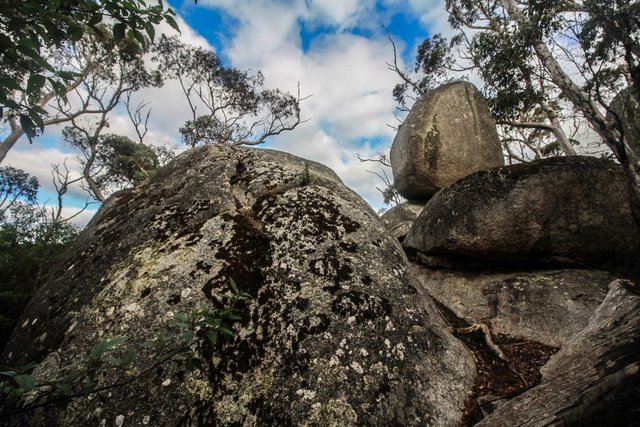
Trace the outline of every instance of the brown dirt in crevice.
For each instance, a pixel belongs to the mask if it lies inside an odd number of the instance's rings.
[[[541,379],[540,369],[558,349],[537,342],[525,340],[499,334],[492,334],[492,340],[498,346],[507,360],[502,360],[488,348],[483,333],[479,330],[468,333],[459,333],[454,330],[453,334],[463,342],[473,354],[476,365],[477,375],[473,391],[467,403],[462,425],[467,426],[473,425],[482,419],[482,414],[476,400],[485,395],[503,396],[508,399],[514,397],[539,384]]]
[[[460,339],[473,354],[477,371],[476,382],[467,402],[461,426],[472,426],[484,418],[476,399],[489,394],[510,399],[539,384],[541,379],[540,368],[560,349],[537,342],[500,334],[491,334],[492,341],[498,346],[507,360],[502,360],[487,346],[483,332],[479,329],[472,332],[463,332],[459,330],[470,326],[469,322],[457,316],[445,306],[439,302],[434,300],[439,309],[452,328],[453,335]]]

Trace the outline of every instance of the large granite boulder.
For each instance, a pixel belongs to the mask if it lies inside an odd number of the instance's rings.
[[[404,202],[393,207],[384,213],[380,218],[382,222],[390,233],[400,241],[402,241],[406,235],[424,207],[425,203]]]
[[[400,194],[410,200],[426,200],[442,188],[474,172],[504,165],[504,161],[501,146],[495,125],[485,100],[475,86],[467,82],[454,82],[442,86],[417,100],[404,122],[399,128],[390,152],[390,159],[394,177],[394,184]]]
[[[568,157],[548,159],[479,172],[453,184],[435,195],[427,204],[402,244],[408,252],[437,256],[484,259],[501,264],[545,264],[611,268],[616,267],[637,268],[640,248],[640,230],[631,213],[628,184],[620,167],[612,162],[592,157]]]
[[[420,285],[428,294],[458,317],[472,324],[483,322],[489,325],[493,333],[517,337],[555,347],[562,347],[585,327],[596,309],[605,297],[609,283],[616,278],[611,274],[603,271],[574,269],[539,271],[509,271],[497,272],[457,271],[442,269],[433,269],[414,265],[410,268],[414,271]]]
[[[203,336],[196,346],[203,370],[188,371],[172,362],[154,366],[153,351],[142,351],[135,367],[96,376],[98,389],[122,381],[118,387],[13,419],[16,424],[40,419],[50,425],[453,425],[459,422],[476,371],[469,352],[449,333],[429,299],[417,298],[416,282],[406,270],[406,258],[397,241],[388,234],[374,213],[360,197],[345,187],[329,168],[284,153],[216,145],[201,147],[181,155],[140,188],[116,194],[102,209],[30,303],[3,354],[2,363],[12,365],[33,360],[40,364],[36,371],[45,381],[68,367],[79,366],[98,340],[127,335],[130,343],[141,343],[159,336],[182,337],[176,323],[177,314],[197,311],[200,306],[221,307],[231,279],[254,297],[242,307],[242,320],[233,324],[233,338],[211,345]],[[37,396],[29,396],[27,405],[38,404]]]

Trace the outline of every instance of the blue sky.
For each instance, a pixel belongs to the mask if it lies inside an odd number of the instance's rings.
[[[398,79],[385,63],[392,60],[392,49],[383,27],[387,27],[401,52],[401,62],[412,64],[416,47],[429,33],[448,32],[443,0],[199,0],[196,6],[192,0],[174,1],[170,3],[178,14],[182,40],[186,42],[214,49],[226,64],[242,69],[261,70],[265,77],[265,85],[294,93],[299,83],[303,95],[311,95],[302,105],[302,115],[307,121],[294,130],[274,138],[268,142],[267,146],[321,162],[335,170],[345,183],[357,192],[374,208],[379,208],[383,201],[375,188],[381,184],[375,176],[366,171],[373,166],[358,162],[357,155],[369,157],[388,152],[395,133],[387,124],[397,125],[391,92]],[[52,127],[32,145],[25,140],[19,142],[8,157],[6,163],[24,169],[38,177],[43,187],[42,198],[51,197],[51,163],[61,163],[65,158],[72,169],[77,167],[72,150],[62,144],[59,127]],[[188,117],[186,101],[180,99],[176,83],[168,82],[162,89],[145,89],[136,95],[137,100],[149,102],[152,110],[148,143],[182,147],[177,130]],[[109,120],[109,132],[131,135],[133,130],[123,111],[119,109]],[[65,201],[70,213],[85,200],[81,191],[76,188]],[[84,221],[91,216],[89,212],[82,216]]]

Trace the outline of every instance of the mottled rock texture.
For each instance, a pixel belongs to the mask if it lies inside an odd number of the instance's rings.
[[[391,235],[402,241],[407,234],[413,223],[417,218],[424,207],[425,203],[406,202],[397,205],[385,212],[380,218],[383,223]]]
[[[50,408],[40,414],[51,425],[136,425],[146,422],[152,425],[456,425],[476,371],[468,351],[449,334],[429,299],[418,299],[415,281],[406,270],[406,259],[397,241],[388,234],[373,211],[325,166],[275,151],[217,146],[203,147],[184,153],[139,189],[119,193],[106,204],[30,304],[4,354],[3,361],[11,364],[31,360],[63,367],[80,359],[98,339],[124,335],[138,343],[160,335],[178,334],[173,316],[179,312],[189,312],[202,304],[218,307],[231,279],[253,296],[242,321],[234,325],[235,338],[213,348],[203,340],[204,374],[189,374],[168,363],[133,383],[87,399],[76,399],[64,407]],[[118,379],[118,372],[100,378],[100,386]]]
[[[489,427],[498,426],[634,426],[638,424],[638,414],[640,407],[640,289],[632,283],[624,280],[617,280],[611,283],[605,299],[595,312],[588,325],[548,361],[542,369],[542,380],[541,384],[510,400],[476,425]]]
[[[640,230],[631,213],[628,184],[619,166],[606,160],[588,157],[569,157],[548,159],[479,172],[457,182],[435,195],[427,204],[402,244],[410,252],[418,251],[424,254],[479,258],[503,264],[511,263],[568,265],[592,268],[598,267],[615,267],[636,268],[640,253]]]
[[[446,270],[436,270],[415,265],[411,266],[420,284],[428,294],[460,318],[472,323],[484,322],[488,324],[494,334],[502,334],[542,343],[549,346],[562,347],[586,326],[593,313],[605,297],[608,285],[616,276],[606,272],[591,270],[564,270],[501,272],[469,272]]]
[[[394,178],[394,184],[400,194],[410,200],[426,200],[440,189],[474,172],[504,165],[501,146],[494,123],[485,100],[476,87],[467,82],[454,82],[442,86],[416,101],[405,121],[399,128],[391,149],[390,157]]]

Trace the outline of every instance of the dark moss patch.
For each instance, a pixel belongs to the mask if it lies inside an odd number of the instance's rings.
[[[172,305],[174,305],[180,302],[181,298],[180,294],[173,294],[166,300],[167,304]]]
[[[255,295],[264,284],[264,269],[272,265],[270,242],[270,236],[264,232],[259,220],[247,213],[243,214],[234,215],[226,214],[222,217],[233,224],[233,239],[218,250],[215,257],[223,262],[223,267],[217,275],[206,283],[202,290],[207,297],[219,303],[219,295],[226,292],[229,288],[229,279],[233,279],[241,290]]]
[[[332,280],[337,285],[352,280],[352,276],[353,270],[349,263],[344,260],[339,254],[336,247],[329,247],[322,258],[310,260],[309,265],[310,271],[319,276]]]
[[[151,289],[150,288],[146,288],[140,292],[140,298],[145,298],[151,293]]]
[[[344,242],[340,242],[339,246],[345,251],[351,253],[357,253],[358,247],[358,245],[354,242],[350,242],[342,241]]]
[[[259,208],[255,213],[266,223],[275,223],[280,218],[287,218],[288,221],[300,224],[307,228],[306,237],[316,237],[319,241],[330,240],[342,241],[345,233],[352,233],[360,229],[361,225],[341,213],[340,208],[333,199],[324,196],[309,187],[303,187],[296,194],[296,199],[289,205],[268,203],[274,196],[268,195],[259,200],[256,204]]]

